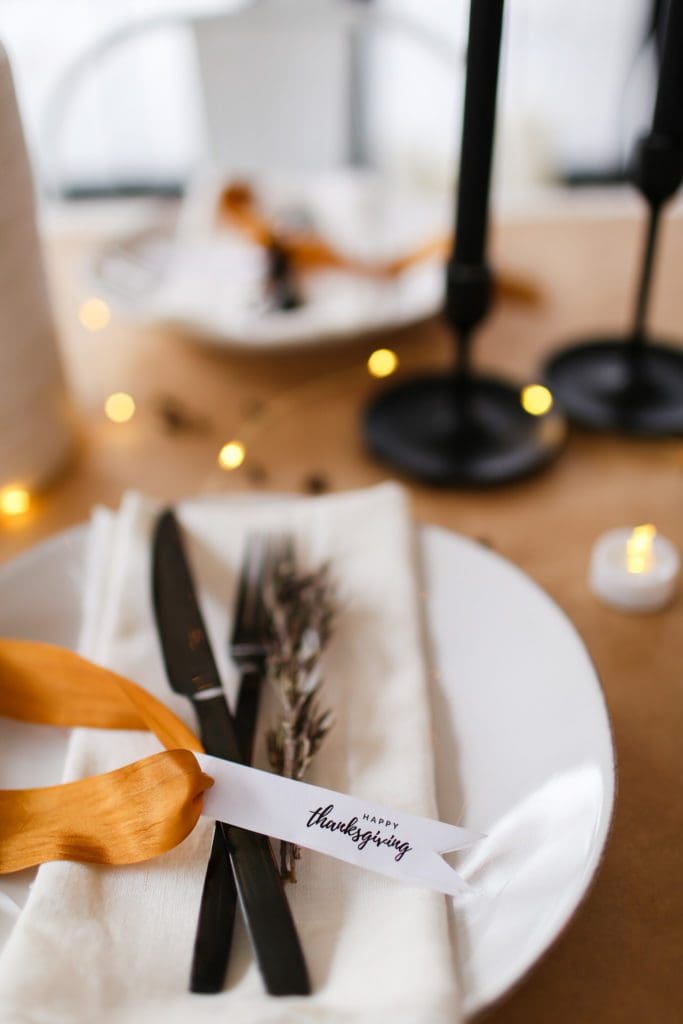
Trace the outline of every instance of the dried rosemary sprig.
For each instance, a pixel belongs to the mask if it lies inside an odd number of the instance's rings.
[[[288,558],[278,566],[264,596],[271,620],[272,638],[266,666],[267,678],[278,698],[280,714],[277,724],[267,732],[267,747],[270,764],[277,773],[291,779],[301,780],[333,723],[331,710],[321,708],[319,693],[323,681],[320,662],[322,653],[331,635],[335,616],[334,592],[328,563],[307,574],[298,570],[293,558]],[[300,856],[300,849],[292,843],[282,842],[280,848],[280,871],[283,879],[296,882],[295,862]]]

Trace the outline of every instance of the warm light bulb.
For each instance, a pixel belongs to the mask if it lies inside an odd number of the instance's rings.
[[[218,456],[219,465],[226,470],[232,470],[241,466],[244,461],[246,453],[245,446],[239,440],[234,440],[225,444],[221,449]]]
[[[653,544],[657,531],[653,524],[644,524],[634,528],[626,543],[626,563],[628,572],[634,574],[641,574],[650,570],[653,562]]]
[[[104,408],[107,418],[113,422],[119,424],[127,422],[132,418],[135,412],[135,402],[131,395],[123,392],[111,394],[106,400]]]
[[[110,309],[105,301],[96,297],[91,297],[83,302],[79,309],[79,319],[83,327],[88,330],[95,332],[103,329],[109,324],[111,317]]]
[[[9,485],[0,490],[0,511],[4,515],[10,517],[15,517],[25,514],[29,509],[31,500],[30,495],[26,488],[16,485]]]
[[[384,348],[373,351],[367,361],[368,372],[373,376],[379,378],[387,377],[393,373],[398,366],[399,360],[397,354],[392,350]]]
[[[523,388],[521,394],[521,403],[525,411],[531,415],[537,416],[541,416],[549,412],[553,405],[553,396],[549,389],[543,385],[537,384],[530,384]]]

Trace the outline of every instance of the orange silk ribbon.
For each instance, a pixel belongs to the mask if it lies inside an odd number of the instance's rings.
[[[351,258],[337,251],[313,230],[277,231],[259,205],[254,190],[245,182],[232,182],[222,190],[218,205],[217,216],[219,225],[225,223],[254,243],[266,248],[275,243],[287,252],[291,259],[295,270],[299,272],[341,269],[372,277],[395,278],[413,266],[429,259],[445,260],[452,249],[452,239],[449,235],[430,238],[409,253],[379,264],[372,264]],[[501,295],[509,300],[536,305],[543,297],[536,283],[523,275],[505,271],[498,276],[496,286]]]
[[[74,860],[108,864],[130,864],[155,857],[177,845],[192,831],[201,813],[203,792],[213,784],[190,751],[202,752],[202,746],[194,734],[170,710],[137,685],[60,647],[28,641],[0,639],[0,716],[40,724],[152,731],[167,749],[109,773],[69,783],[37,789],[0,790],[0,873],[12,872],[50,860]]]

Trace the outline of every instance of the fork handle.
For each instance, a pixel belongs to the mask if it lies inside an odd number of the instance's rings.
[[[261,685],[263,681],[263,672],[255,668],[246,668],[241,671],[239,679],[238,700],[234,719],[234,723],[240,748],[247,764],[252,764],[253,749],[260,699]]]

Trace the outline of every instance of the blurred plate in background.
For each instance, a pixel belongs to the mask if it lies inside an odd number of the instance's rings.
[[[209,169],[195,178],[183,203],[176,228],[155,228],[107,241],[93,253],[87,268],[89,284],[122,317],[143,324],[171,324],[218,346],[266,350],[350,340],[364,334],[391,330],[417,322],[438,312],[442,304],[444,283],[442,254],[436,252],[419,259],[393,277],[341,269],[310,270],[300,276],[298,283],[303,301],[301,307],[288,311],[270,309],[266,300],[267,252],[218,217],[222,191],[236,176]],[[409,256],[426,244],[447,238],[450,225],[450,201],[370,172],[347,170],[326,174],[249,178],[247,183],[270,220],[277,224],[300,224],[311,230],[343,257],[372,266]]]

